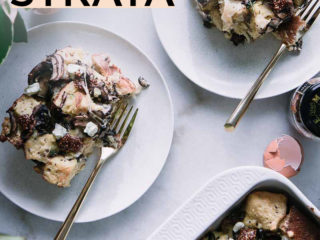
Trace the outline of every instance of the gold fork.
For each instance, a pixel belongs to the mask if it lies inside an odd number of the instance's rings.
[[[89,191],[101,168],[108,159],[119,151],[126,142],[129,136],[134,124],[136,117],[138,113],[138,109],[136,109],[129,122],[126,128],[126,124],[131,113],[133,109],[132,105],[127,113],[128,104],[120,103],[113,112],[111,117],[109,126],[119,139],[119,143],[120,143],[118,147],[102,147],[101,150],[100,158],[97,163],[86,183],[83,189],[60,229],[54,239],[57,240],[64,240],[67,236],[81,207]],[[124,117],[124,119],[121,125],[121,121]]]
[[[243,116],[249,107],[255,96],[266,79],[276,64],[287,48],[283,42],[280,47],[267,66],[260,76],[255,82],[247,94],[240,102],[234,111],[226,122],[224,126],[227,131],[233,131],[236,127]],[[301,17],[301,19],[305,21],[306,25],[303,30],[302,35],[300,39],[303,37],[306,32],[310,29],[312,25],[320,14],[319,0],[311,0],[297,12],[297,15]]]

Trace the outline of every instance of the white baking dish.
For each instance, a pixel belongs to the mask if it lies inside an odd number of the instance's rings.
[[[218,175],[211,180],[184,204],[151,235],[147,240],[193,240],[199,238],[210,227],[217,227],[225,216],[251,192],[256,189],[264,189],[276,192],[282,192],[287,194],[291,200],[295,201],[307,213],[317,221],[320,219],[320,212],[304,195],[291,181],[279,174],[271,170],[260,167],[241,167],[226,171]]]

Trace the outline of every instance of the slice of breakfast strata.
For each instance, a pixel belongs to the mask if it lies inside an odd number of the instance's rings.
[[[120,143],[114,133],[110,130],[109,121],[115,105],[138,92],[141,87],[135,84],[122,74],[121,70],[111,62],[110,58],[104,54],[89,55],[81,49],[66,47],[48,56],[31,71],[28,76],[28,85],[23,95],[16,100],[7,112],[9,116],[4,119],[2,132],[0,138],[1,142],[8,141],[18,149],[24,149],[26,159],[34,161],[36,165],[34,168],[36,172],[40,173],[46,181],[61,187],[68,187],[72,178],[83,169],[86,159],[96,146],[111,146],[116,147]]]
[[[204,26],[209,27],[214,27],[223,32],[225,37],[230,40],[236,45],[246,42],[251,42],[269,33],[274,33],[275,36],[286,44],[290,50],[297,50],[301,48],[301,43],[300,38],[302,29],[305,23],[300,18],[295,16],[295,13],[300,6],[304,4],[303,0],[227,0],[195,0],[198,9],[204,21]]]

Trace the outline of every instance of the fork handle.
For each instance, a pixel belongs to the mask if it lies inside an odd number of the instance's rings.
[[[80,194],[78,198],[72,208],[63,224],[54,239],[55,240],[65,240],[70,230],[79,211],[91,187],[103,164],[103,162],[99,161],[98,162],[95,167],[87,181]]]
[[[286,45],[282,44],[279,48],[277,52],[273,57],[265,69],[259,77],[255,82],[247,94],[241,101],[236,108],[232,114],[226,122],[224,126],[227,131],[233,131],[236,127],[243,116],[249,107],[252,101],[257,93],[264,82],[265,80],[273,69],[275,65],[286,50]]]

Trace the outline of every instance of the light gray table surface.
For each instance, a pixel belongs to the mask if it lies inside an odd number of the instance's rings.
[[[139,9],[107,9],[71,10],[62,10],[52,16],[41,16],[35,15],[30,11],[22,13],[28,27],[32,27],[43,23],[55,21],[79,21],[103,27],[124,37],[142,49],[157,65],[168,83],[173,102],[175,115],[175,131],[171,151],[164,169],[157,180],[146,194],[132,206],[120,213],[109,218],[95,222],[83,224],[75,224],[71,231],[69,239],[103,239],[120,240],[129,239],[133,240],[144,239],[150,234],[186,200],[212,177],[222,171],[233,167],[247,165],[262,165],[262,155],[265,148],[272,139],[285,133],[298,136],[288,123],[288,103],[290,94],[286,94],[270,99],[255,101],[236,132],[231,134],[224,131],[223,124],[237,102],[208,92],[191,83],[175,66],[162,47],[153,25],[151,11]],[[16,206],[0,194],[0,231],[8,234],[25,236],[29,239],[39,240],[52,239],[59,227],[59,223],[40,218],[25,211]],[[320,157],[320,149],[318,144],[299,137],[305,148],[305,162],[300,174],[292,179],[295,183],[317,207],[320,207],[320,185],[319,181]]]

